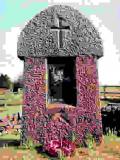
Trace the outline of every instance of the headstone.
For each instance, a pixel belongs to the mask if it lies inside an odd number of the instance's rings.
[[[30,136],[36,141],[45,145],[49,143],[53,140],[60,140],[72,138],[70,135],[75,134],[76,143],[80,143],[84,142],[86,134],[91,133],[97,142],[100,142],[102,134],[102,129],[100,111],[99,89],[97,65],[97,59],[103,56],[103,52],[102,41],[97,31],[89,20],[78,11],[71,7],[62,5],[55,5],[50,7],[49,7],[38,14],[25,26],[20,35],[18,42],[18,56],[22,61],[23,59],[25,64],[24,73],[24,95],[23,114],[22,137],[23,142]]]

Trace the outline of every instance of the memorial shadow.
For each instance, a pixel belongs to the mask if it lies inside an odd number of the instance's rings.
[[[113,103],[120,103],[120,99],[114,99],[110,98],[112,99],[106,98],[102,99],[105,101],[107,101]]]
[[[8,140],[2,139],[4,140],[0,140],[0,147],[19,147],[20,145],[20,141],[18,140]]]
[[[42,146],[36,146],[35,149],[37,152],[37,154],[39,154],[43,156],[45,158],[49,158],[49,160],[58,160],[58,156],[56,155],[57,156],[52,156],[51,154],[46,151],[45,152]]]

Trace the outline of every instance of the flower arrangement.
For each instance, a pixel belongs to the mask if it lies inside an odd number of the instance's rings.
[[[72,153],[74,153],[76,147],[74,143],[70,141],[66,140],[52,140],[45,146],[45,150],[50,154],[53,156],[58,156],[58,154],[61,150],[61,154],[65,156],[71,156]]]

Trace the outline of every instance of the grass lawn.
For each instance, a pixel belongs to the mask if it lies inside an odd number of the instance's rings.
[[[100,146],[97,146],[93,149],[80,148],[76,149],[76,153],[71,157],[67,157],[64,159],[60,159],[63,160],[120,160],[120,138],[119,138],[114,135],[109,135],[111,136],[105,136],[103,137],[103,141]],[[58,160],[58,157],[57,159],[47,156],[49,155],[43,154],[45,155],[38,153],[37,152],[35,148],[31,149],[22,149],[18,147],[12,146],[11,147],[1,148],[0,149],[0,160],[42,160]],[[0,95],[0,98],[6,98],[6,101],[8,105],[5,107],[0,107],[0,117],[4,118],[7,114],[11,115],[20,112],[21,114],[22,110],[22,105],[14,105],[22,102],[22,94],[11,94],[13,93],[5,95]],[[5,134],[0,136],[0,141],[6,140],[20,140],[20,135],[9,134]],[[110,101],[101,101],[101,106],[106,106],[109,102]]]
[[[69,157],[66,157],[63,159],[60,160],[120,160],[120,138],[116,137],[115,135],[111,135],[109,136],[105,136],[103,137],[103,141],[100,146],[96,146],[92,149],[88,148],[77,148],[76,151],[73,156]],[[5,156],[9,159],[8,160],[11,158],[11,159],[18,160],[59,160],[59,158],[55,158],[51,157],[44,153],[38,153],[36,149],[34,147],[31,149],[23,149],[19,147],[17,147],[11,146],[13,147],[0,148],[0,153],[1,157],[0,160],[4,160]]]
[[[0,160],[53,160],[53,158],[47,158],[45,157],[49,157],[48,156],[40,154],[38,154],[36,150],[19,149],[13,147],[5,147],[7,148],[0,149],[0,158],[1,156]],[[58,160],[57,158],[56,160]]]
[[[110,102],[106,100],[107,101],[101,100],[100,102],[100,106],[101,108],[107,106],[108,102],[109,104]]]
[[[5,135],[0,135],[0,140],[20,140],[20,135],[18,134],[19,135],[9,134],[3,134]]]
[[[0,107],[0,117],[4,118],[8,113],[10,115],[15,114],[19,112],[22,113],[22,105],[15,105],[17,106],[12,106]]]
[[[106,90],[109,91],[117,91],[115,90],[120,91],[120,86],[106,86]],[[100,86],[99,89],[102,93],[104,90],[104,86]]]
[[[22,93],[18,94],[13,94],[15,93],[8,92],[8,93],[0,95],[0,99],[5,99],[3,100],[2,101],[4,101],[5,104],[8,105],[18,105],[22,104],[23,93],[22,95]],[[0,104],[1,102],[0,100]],[[2,102],[2,103],[3,103],[4,102]]]

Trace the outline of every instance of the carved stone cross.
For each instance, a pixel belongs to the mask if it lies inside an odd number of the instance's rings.
[[[62,48],[63,46],[63,30],[66,31],[66,30],[70,30],[70,26],[63,26],[62,24],[62,20],[66,21],[61,17],[58,17],[58,26],[53,25],[51,28],[53,30],[57,30],[58,32],[58,44],[59,48]]]

